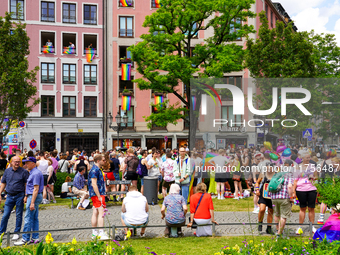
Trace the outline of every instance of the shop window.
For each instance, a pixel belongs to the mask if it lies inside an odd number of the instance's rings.
[[[233,106],[222,106],[221,115],[221,119],[225,119],[229,121],[228,122],[227,124],[223,124],[222,126],[226,126],[230,127],[231,122],[232,120],[232,127],[237,127],[242,126],[242,115],[234,115],[233,112]]]
[[[76,82],[76,64],[63,64],[63,84],[75,84]]]
[[[91,25],[97,25],[97,6],[95,5],[84,5],[84,24]]]
[[[63,117],[75,117],[76,115],[76,97],[72,96],[64,96],[63,99]]]
[[[121,106],[119,106],[119,109],[121,117],[123,117],[125,113],[128,118],[128,123],[126,125],[123,123],[121,123],[121,126],[125,127],[127,129],[134,129],[134,107],[132,106],[130,106],[130,110],[129,111],[125,111],[121,110]]]
[[[97,117],[97,97],[84,97],[84,117]]]
[[[131,63],[133,67],[133,62],[131,60],[131,51],[128,50],[128,47],[130,46],[119,46],[119,67],[121,67],[121,64]]]
[[[97,83],[97,66],[95,65],[84,65],[84,84],[91,84],[96,85]]]
[[[76,34],[64,33],[62,35],[63,41],[62,50],[63,54],[76,54]]]
[[[87,49],[92,48],[90,49],[94,50],[95,55],[97,55],[97,35],[84,34],[84,53],[85,55],[87,53]]]
[[[53,32],[41,32],[41,52],[45,54],[54,53],[55,53],[55,33]]]
[[[24,0],[10,0],[10,6],[11,18],[14,20],[24,20]]]
[[[54,83],[55,81],[55,64],[53,63],[41,63],[41,82],[44,83]]]
[[[55,102],[55,97],[53,96],[41,96],[41,116],[46,117],[52,117],[54,116]]]
[[[132,81],[134,78],[134,76],[131,76],[131,79],[129,81],[121,80],[121,76],[119,76],[119,93],[123,93],[124,90],[129,90],[133,95],[134,91],[134,86]]]
[[[63,23],[76,23],[76,4],[64,3],[63,4]]]
[[[119,18],[119,37],[128,37],[132,38],[134,37],[133,22],[133,17],[130,17],[122,16],[120,17]]]
[[[54,22],[55,20],[55,3],[53,2],[42,1],[41,4],[41,21],[46,22]]]

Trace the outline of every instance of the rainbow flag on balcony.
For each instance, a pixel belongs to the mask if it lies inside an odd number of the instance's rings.
[[[156,8],[160,8],[162,6],[161,1],[162,0],[155,0],[155,4]]]
[[[121,80],[127,81],[131,80],[131,64],[122,64],[121,67],[122,74],[121,75]]]
[[[93,48],[86,48],[86,54],[87,62],[90,63],[91,63],[94,57],[95,53],[95,49]]]
[[[64,54],[75,54],[75,48],[73,47],[64,47],[63,55]]]
[[[130,110],[131,104],[131,96],[122,96],[121,110],[128,111]]]
[[[130,4],[128,0],[120,0],[120,2],[123,7],[127,7],[132,5],[132,1]]]
[[[54,49],[53,46],[49,46],[45,45],[43,47],[43,53],[45,54],[50,53],[54,53]]]
[[[164,102],[164,98],[161,94],[160,96],[154,96],[155,104],[156,105],[161,104],[161,108],[162,106],[162,105]],[[157,110],[156,106],[155,109],[156,110]]]

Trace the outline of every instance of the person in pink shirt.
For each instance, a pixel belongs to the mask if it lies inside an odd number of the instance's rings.
[[[298,198],[300,206],[299,219],[299,224],[302,224],[303,224],[305,217],[307,206],[308,210],[309,221],[314,224],[315,216],[315,208],[317,193],[317,189],[312,182],[317,179],[318,173],[315,168],[315,165],[310,163],[311,157],[309,151],[303,151],[301,157],[302,155],[302,162],[296,170],[296,175],[293,188],[293,198]],[[296,234],[299,235],[303,233],[301,225],[296,229]],[[313,225],[313,233],[317,232]]]

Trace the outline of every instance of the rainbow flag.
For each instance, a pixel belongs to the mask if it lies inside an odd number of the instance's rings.
[[[129,3],[128,0],[120,0],[120,2],[123,7],[127,7],[132,5],[132,3]]]
[[[235,149],[235,144],[230,144],[230,147]]]
[[[48,53],[54,53],[54,49],[53,46],[48,46],[44,45],[43,48],[43,53],[47,54]]]
[[[75,48],[73,47],[64,47],[63,55],[64,54],[75,54]]]
[[[95,49],[93,48],[86,48],[86,52],[85,50],[86,54],[87,62],[90,63],[91,63],[94,57],[95,53]]]
[[[131,106],[131,96],[122,96],[122,100],[121,109],[125,111],[129,111]]]
[[[327,239],[327,241],[336,241],[340,240],[340,213],[335,213],[329,217],[325,223],[322,228],[317,229],[313,237],[314,240],[317,239],[320,241],[324,239]]]
[[[121,80],[125,80],[126,81],[131,80],[131,64],[122,64],[121,67],[122,74],[121,75]]]
[[[192,107],[194,111],[196,107],[196,103],[197,99],[196,96],[192,96]]]
[[[162,104],[164,103],[164,99],[162,95],[160,96],[154,96],[155,104],[155,105]],[[157,110],[156,106],[155,109]]]
[[[155,4],[156,8],[160,8],[162,6],[161,1],[162,0],[155,0]]]
[[[245,140],[244,142],[244,146],[246,146],[247,142]]]

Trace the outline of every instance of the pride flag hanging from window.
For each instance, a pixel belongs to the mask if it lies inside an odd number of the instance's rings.
[[[122,96],[121,110],[125,111],[129,111],[131,106],[131,96]]]
[[[75,48],[73,47],[64,47],[63,55],[64,54],[75,54]]]
[[[156,8],[160,8],[162,6],[161,1],[162,0],[154,0],[155,2],[155,6]]]
[[[54,53],[54,49],[53,46],[48,46],[44,45],[43,48],[43,53],[47,54],[48,53]]]
[[[95,53],[95,49],[93,48],[86,48],[86,58],[88,63],[91,63],[94,57]]]
[[[154,96],[155,104],[155,105],[162,104],[164,103],[164,99],[162,95],[158,96]],[[155,109],[156,110],[157,110],[156,106]]]
[[[127,7],[132,5],[132,0],[130,4],[129,1],[130,0],[120,0],[120,2],[123,7]]]
[[[121,75],[121,80],[127,81],[131,80],[131,64],[122,64],[121,67],[122,74]]]

